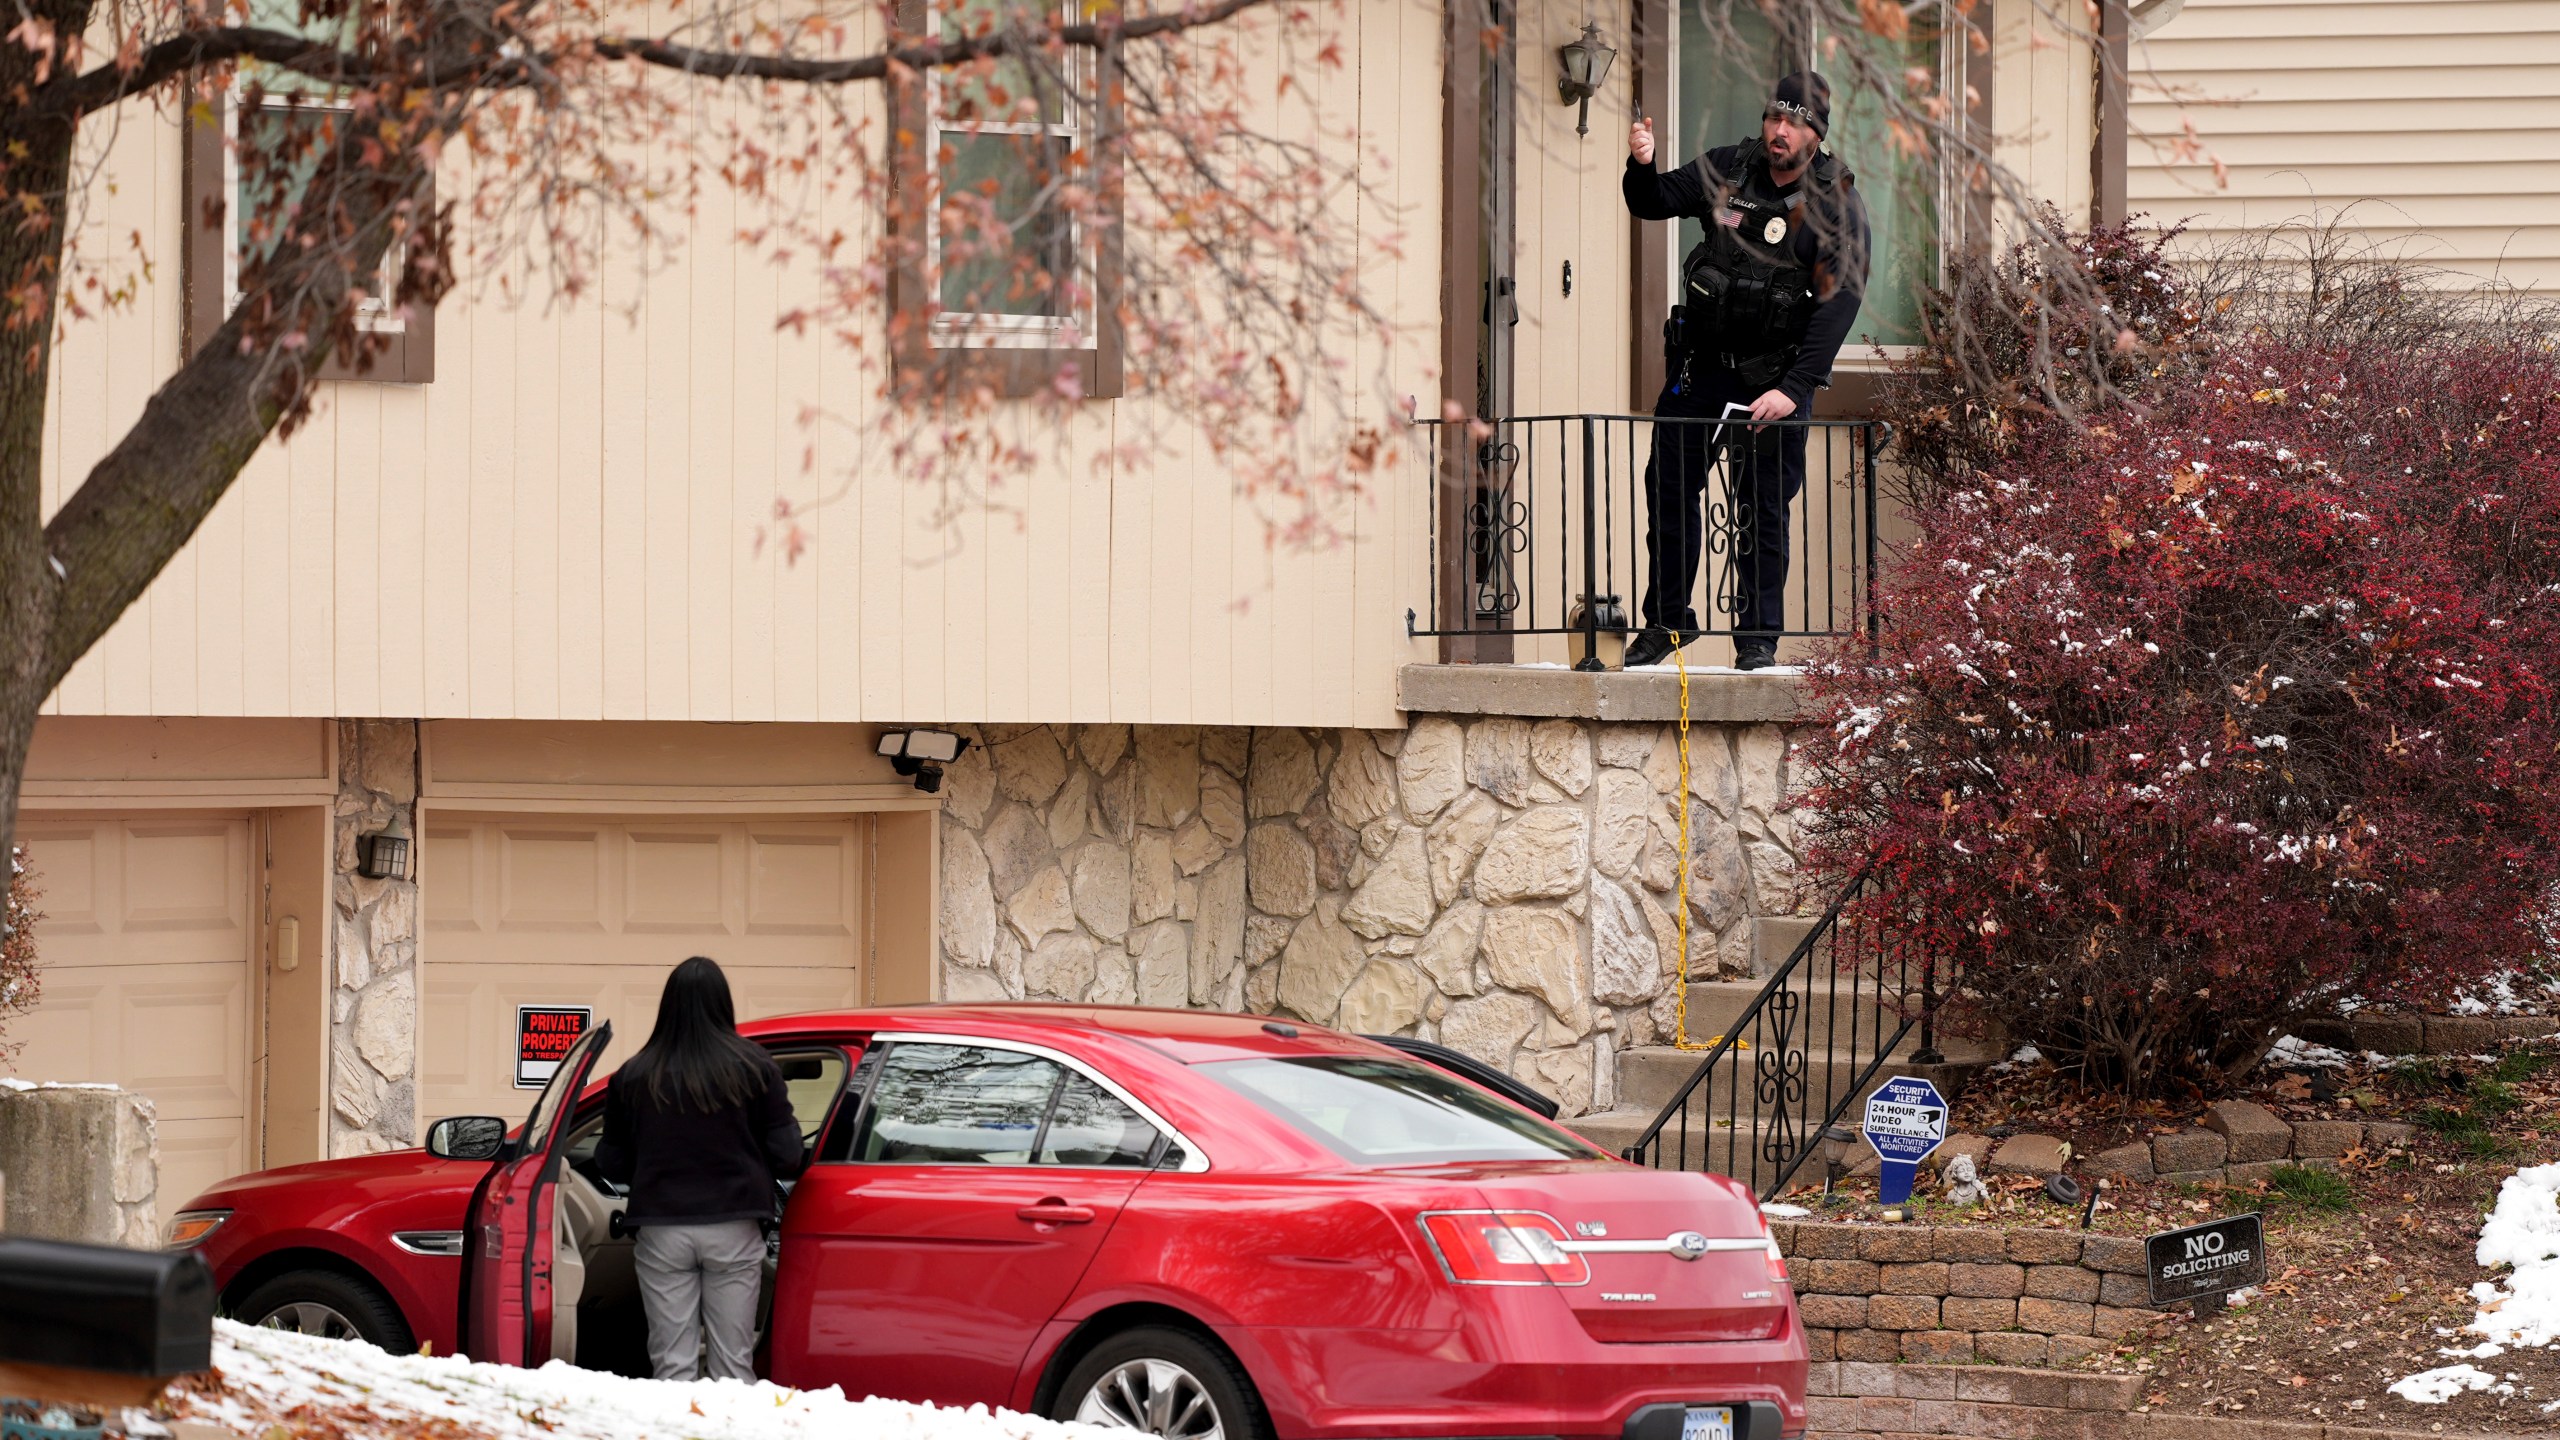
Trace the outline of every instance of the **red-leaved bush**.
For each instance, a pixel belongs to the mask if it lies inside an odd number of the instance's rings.
[[[2239,346],[2216,358],[2202,382],[2074,434],[2031,430],[1997,468],[1918,515],[1922,535],[1880,584],[1881,644],[1842,643],[1817,668],[1823,720],[1805,749],[1810,867],[1836,881],[1873,865],[1870,914],[1957,976],[1950,1007],[2106,1084],[2141,1094],[2175,1078],[2212,1088],[2247,1070],[2290,1023],[2354,999],[2425,1004],[2533,948],[2533,926],[2560,863],[2560,367],[2547,352],[2478,346],[2415,354]]]

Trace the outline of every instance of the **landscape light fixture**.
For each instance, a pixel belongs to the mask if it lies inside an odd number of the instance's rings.
[[[1855,1131],[1843,1126],[1833,1125],[1823,1131],[1818,1144],[1818,1152],[1825,1170],[1824,1187],[1826,1195],[1833,1189],[1849,1167],[1849,1158],[1857,1146],[1858,1137]]]
[[[1580,105],[1576,134],[1587,135],[1589,102],[1604,84],[1616,53],[1601,37],[1595,22],[1586,22],[1582,36],[1558,48],[1562,72],[1559,78],[1559,92],[1563,103]]]
[[[889,759],[897,774],[911,778],[916,788],[925,793],[939,793],[944,765],[956,760],[972,744],[968,738],[949,731],[933,730],[884,731],[878,742],[877,753]]]
[[[382,830],[361,837],[363,848],[359,871],[362,877],[380,880],[407,878],[411,839],[399,815],[395,813]]]

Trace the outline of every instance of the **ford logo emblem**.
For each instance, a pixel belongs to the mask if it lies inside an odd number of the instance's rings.
[[[1668,1237],[1668,1250],[1674,1257],[1684,1260],[1696,1260],[1708,1252],[1708,1240],[1701,1234],[1694,1231],[1680,1231]]]

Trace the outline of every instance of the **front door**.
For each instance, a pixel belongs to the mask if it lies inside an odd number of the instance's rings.
[[[581,1035],[567,1051],[512,1145],[500,1156],[474,1196],[464,1227],[466,1264],[461,1321],[461,1349],[472,1358],[491,1363],[534,1365],[551,1358],[552,1278],[559,1225],[554,1210],[556,1180],[566,1151],[573,1106],[612,1035],[608,1020]]]
[[[802,1177],[784,1217],[770,1368],[777,1383],[949,1405],[1010,1403],[1014,1380],[1036,1334],[1070,1298],[1139,1180],[1162,1156],[1164,1140],[1127,1102],[1083,1072],[1046,1055],[996,1042],[903,1041],[882,1052],[841,1157],[824,1157]]]

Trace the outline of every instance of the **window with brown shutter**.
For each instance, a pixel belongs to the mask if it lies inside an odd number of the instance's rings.
[[[252,104],[240,90],[226,90],[212,107],[199,107],[188,122],[183,161],[185,323],[183,349],[190,355],[220,326],[236,305],[243,257],[256,252],[288,214],[299,190],[291,183],[243,187],[239,157],[242,140],[254,151],[273,154],[288,150],[292,129],[315,130],[344,123],[351,111],[305,94],[269,92]],[[317,375],[323,381],[359,380],[383,383],[426,383],[434,378],[433,307],[413,306],[405,315],[389,304],[403,259],[396,243],[387,254],[357,318],[358,329],[385,342],[370,354],[333,354]]]
[[[891,285],[893,354],[901,386],[988,386],[998,395],[1017,398],[1049,390],[1067,370],[1086,398],[1113,398],[1123,391],[1117,315],[1120,241],[1112,158],[1102,153],[1110,82],[1100,54],[1070,49],[1055,69],[1012,60],[908,76],[892,86],[892,225],[900,260]],[[1073,5],[1053,0],[900,0],[899,25],[905,35],[946,39],[1076,19]],[[1080,213],[1063,198],[1068,189],[1101,196],[1102,204]]]

